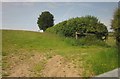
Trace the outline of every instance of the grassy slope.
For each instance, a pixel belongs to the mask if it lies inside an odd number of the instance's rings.
[[[113,38],[114,37],[110,37],[108,41],[106,42],[110,45],[109,47],[99,46],[73,46],[68,43],[65,41],[63,40],[66,38],[58,37],[58,36],[46,33],[29,32],[27,31],[19,31],[3,30],[2,33],[2,45],[3,63],[3,68],[4,68],[6,72],[8,67],[9,69],[10,64],[8,64],[9,60],[6,58],[4,57],[8,56],[13,53],[17,56],[20,53],[26,52],[26,51],[30,53],[38,52],[45,55],[47,58],[51,58],[54,55],[58,54],[66,58],[69,62],[73,62],[78,68],[81,67],[81,61],[82,63],[82,68],[84,68],[82,76],[86,76],[97,75],[113,69],[116,68],[117,68],[118,61],[117,52],[115,46],[115,42]],[[27,59],[27,56],[26,57]]]

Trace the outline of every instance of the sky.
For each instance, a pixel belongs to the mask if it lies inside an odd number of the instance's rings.
[[[37,25],[37,21],[38,17],[41,13],[41,12],[45,11],[49,11],[50,13],[54,15],[54,23],[56,24],[65,20],[67,20],[74,17],[79,17],[89,15],[96,16],[99,20],[101,22],[105,24],[109,30],[110,32],[110,23],[113,16],[113,14],[115,10],[118,6],[118,2],[7,2],[7,0],[4,1],[6,2],[2,2],[2,29],[10,29],[23,30],[27,30],[38,31],[39,29]]]

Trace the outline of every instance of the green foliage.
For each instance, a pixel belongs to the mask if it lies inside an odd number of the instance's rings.
[[[112,51],[111,48],[108,48],[106,51],[104,50],[100,52],[94,53],[89,54],[91,55],[87,55],[89,56],[85,58],[86,60],[86,65],[85,63],[86,69],[87,71],[87,67],[88,67],[92,64],[91,68],[92,68],[95,74],[103,74],[101,73],[110,71],[110,68],[112,70],[116,68],[117,66],[118,68],[118,56],[116,48],[112,48]],[[96,54],[95,56],[93,55]]]
[[[50,32],[58,34],[63,36],[70,37],[74,37],[75,36],[75,32],[78,32],[82,34],[83,36],[84,34],[85,33],[90,34],[94,34],[100,39],[102,39],[103,36],[107,37],[108,33],[108,31],[105,25],[99,22],[97,18],[93,16],[86,16],[84,17],[80,17],[72,18],[70,19],[57,24],[56,25],[52,27],[47,29],[47,32]]]
[[[82,38],[77,40],[74,38],[68,38],[70,37],[65,38],[65,41],[69,44],[73,46],[93,46],[91,45],[100,46],[109,47],[109,45],[107,45],[104,41],[97,39],[95,35],[91,36],[82,37]]]
[[[115,32],[116,39],[118,47],[120,46],[120,8],[116,9],[116,10],[114,14],[113,19],[111,25]]]
[[[120,58],[120,2],[117,4],[119,5],[115,12],[114,13],[113,19],[111,23],[111,25],[114,30],[114,34],[116,38],[116,43],[118,47],[118,51],[119,53],[118,54]],[[120,67],[120,63],[119,61],[119,65]],[[119,60],[120,60],[120,59],[119,58]]]
[[[39,17],[37,23],[40,29],[44,30],[44,31],[48,28],[53,26],[54,24],[54,18],[53,20],[54,16],[50,13],[51,12],[46,11],[42,12],[42,13]]]

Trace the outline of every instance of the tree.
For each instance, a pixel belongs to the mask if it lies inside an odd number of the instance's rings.
[[[96,27],[96,31],[97,37],[103,40],[105,40],[108,36],[108,32],[107,28],[104,24],[100,23],[98,23]],[[102,38],[103,37],[105,38]]]
[[[114,30],[116,38],[116,42],[119,47],[120,45],[120,7],[117,9],[116,10],[114,13],[113,19],[111,25]]]
[[[120,56],[120,2],[118,2],[118,7],[114,13],[112,22],[111,23],[112,28],[113,28],[116,39],[116,43],[118,48],[118,59]],[[120,62],[119,60],[118,65],[120,68]]]
[[[37,22],[39,29],[42,29],[44,31],[48,28],[53,26],[54,24],[54,17],[50,12],[46,11],[42,12],[41,16],[40,14],[38,19]]]

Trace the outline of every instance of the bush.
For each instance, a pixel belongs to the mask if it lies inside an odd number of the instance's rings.
[[[107,37],[108,33],[108,31],[105,25],[99,22],[97,18],[93,16],[84,16],[86,17],[82,17],[72,18],[70,19],[57,24],[56,25],[52,27],[47,29],[46,31],[49,32],[61,35],[67,37],[75,37],[75,32],[78,32],[82,34],[87,33],[88,34],[92,34],[96,35],[98,39],[102,39],[103,36]]]

